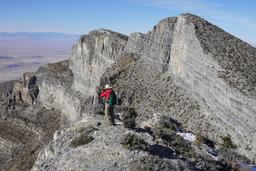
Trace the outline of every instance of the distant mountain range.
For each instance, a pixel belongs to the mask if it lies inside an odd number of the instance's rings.
[[[0,39],[65,39],[72,40],[74,39],[76,40],[81,36],[77,34],[70,34],[55,32],[12,32],[14,33],[6,32],[0,32]]]

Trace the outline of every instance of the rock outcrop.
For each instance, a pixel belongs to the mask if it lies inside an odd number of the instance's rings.
[[[40,91],[38,100],[45,106],[52,107],[61,110],[66,118],[72,122],[79,120],[87,103],[93,103],[93,99],[96,99],[95,90],[96,86],[99,85],[100,77],[109,66],[119,57],[120,57],[126,44],[128,37],[122,34],[102,29],[91,31],[88,35],[81,36],[79,43],[73,46],[70,55],[70,60],[61,62],[54,64],[49,64],[42,67],[36,72],[38,79],[38,84]]]
[[[6,89],[21,93],[21,97],[29,104],[35,91],[29,91],[38,88],[37,104],[50,109],[56,109],[62,112],[61,118],[65,120],[64,128],[56,132],[52,141],[39,154],[33,170],[134,170],[139,169],[139,163],[146,163],[145,168],[159,168],[164,165],[162,169],[191,170],[221,170],[231,168],[225,163],[221,163],[217,158],[221,156],[226,161],[227,156],[222,147],[236,148],[235,152],[246,156],[253,161],[256,157],[256,132],[254,127],[256,123],[256,49],[197,16],[190,14],[183,14],[179,16],[163,19],[146,34],[138,33],[132,33],[130,37],[112,31],[101,29],[92,31],[87,35],[83,35],[71,51],[69,60],[43,66],[33,75],[23,77],[25,78],[12,86],[5,84]],[[113,127],[104,125],[103,117],[96,115],[95,105],[97,105],[95,87],[107,83],[111,84],[117,93],[122,106],[128,106],[133,108],[137,115],[136,122],[138,128],[128,131],[134,139],[126,141],[136,144],[133,150],[126,149],[122,144],[122,135],[128,130],[122,126]],[[217,150],[217,157],[204,151],[204,146],[199,144],[200,148],[193,143],[184,142],[174,131],[188,130],[213,141],[212,150]],[[162,115],[171,118],[165,126],[173,119],[184,127],[176,130],[156,126]],[[168,154],[151,151],[156,147],[168,151]],[[137,149],[138,142],[146,145],[141,149]],[[232,158],[241,159],[238,154],[232,153]],[[158,163],[157,167],[150,165],[151,162]],[[7,149],[15,148],[15,143]],[[122,115],[120,111],[115,112]]]
[[[98,84],[101,76],[104,72],[116,59],[120,57],[127,42],[128,37],[122,34],[107,30],[100,29],[92,31],[87,35],[83,35],[80,39],[78,44],[74,45],[71,51],[70,56],[70,68],[74,74],[74,81],[72,87],[75,90],[83,94],[88,95],[95,95],[95,88]]]
[[[44,106],[48,108],[55,108],[62,111],[64,117],[71,122],[74,122],[80,115],[82,99],[80,101],[78,98],[78,93],[72,91],[71,88],[74,78],[72,71],[69,68],[69,61],[65,60],[57,63],[52,64],[48,64],[44,66],[40,67],[36,73],[38,80],[38,86],[40,90],[38,97],[38,101]]]
[[[255,158],[254,148],[255,150],[255,116],[256,118],[254,87],[255,89],[255,71],[256,49],[248,44],[236,38],[217,27],[198,17],[190,14],[184,14],[176,18],[168,18],[163,20],[146,35],[136,33],[131,35],[128,41],[126,49],[126,53],[133,53],[135,57],[136,62],[132,62],[126,66],[117,63],[123,63],[118,61],[103,76],[103,83],[110,82],[123,91],[124,101],[128,103],[132,100],[131,105],[135,106],[137,110],[141,112],[141,122],[154,115],[152,113],[168,114],[181,122],[188,128],[196,132],[200,132],[220,142],[220,137],[230,134],[235,143],[239,145],[237,150],[251,158]],[[124,56],[121,61],[126,60],[127,56]]]
[[[154,144],[152,138],[149,134],[137,133],[133,133],[133,131],[129,131],[120,126],[114,127],[103,125],[97,126],[97,122],[104,122],[102,117],[99,117],[95,116],[89,116],[68,129],[55,133],[53,141],[39,154],[38,159],[32,170],[35,171],[44,169],[51,170],[86,170],[90,171],[99,170],[137,170],[138,166],[134,162],[139,162],[143,157],[148,158],[148,153],[144,151],[132,151],[123,147],[121,143],[124,135],[131,133],[135,134],[136,136],[143,137],[150,144]],[[165,162],[166,170],[177,168],[174,170],[193,170],[193,166],[186,161],[179,159],[159,159],[159,162]],[[89,141],[75,146],[71,145],[73,141],[82,136],[85,136],[90,133],[93,138]],[[156,162],[155,168],[164,166],[158,165]],[[144,162],[145,166],[150,162]]]
[[[17,100],[16,104],[11,104],[11,106],[2,99],[0,99],[0,160],[0,170],[30,170],[33,166],[39,152],[43,147],[51,141],[53,133],[60,128],[61,123],[61,119],[60,112],[56,110],[52,110],[46,109],[41,106],[34,105],[30,106],[23,102]],[[2,83],[0,86],[2,92]],[[13,81],[12,84],[16,84]],[[11,86],[14,87],[14,85]]]
[[[133,33],[129,38],[121,34],[105,30],[95,30],[86,35],[82,36],[78,44],[74,46],[71,52],[69,67],[74,76],[74,80],[69,84],[69,89],[56,88],[55,81],[51,90],[57,91],[52,93],[58,105],[49,103],[65,112],[71,118],[78,118],[84,114],[83,105],[89,96],[94,96],[96,87],[102,75],[102,84],[108,82],[114,85],[122,96],[124,104],[133,105],[139,113],[138,122],[143,124],[156,113],[161,114],[168,114],[182,123],[187,128],[195,132],[200,132],[219,142],[223,141],[220,137],[230,134],[233,140],[238,146],[238,151],[252,159],[255,155],[253,150],[255,146],[255,132],[254,128],[255,122],[255,100],[254,85],[255,63],[255,48],[225,32],[219,28],[196,16],[189,14],[184,14],[178,17],[173,17],[162,20],[150,31],[146,34],[138,33]],[[61,94],[67,94],[68,99],[63,98]],[[50,90],[46,88],[43,94],[47,94]],[[118,62],[110,67],[114,60]],[[46,83],[44,87],[50,87]],[[43,104],[47,100],[42,99]],[[109,71],[105,72],[109,66]]]
[[[22,77],[14,84],[13,93],[16,97],[17,100],[22,101],[29,104],[33,104],[36,101],[39,91],[37,84],[37,78],[34,73],[30,72],[31,73],[24,73]]]
[[[231,134],[233,139],[239,146],[239,151],[243,152],[252,158],[255,154],[254,150],[256,147],[255,138],[256,110],[255,105],[256,101],[255,90],[256,84],[255,80],[256,54],[256,49],[244,42],[236,38],[204,20],[198,17],[188,14],[179,17],[175,28],[169,66],[170,70],[174,74],[178,81],[184,87],[204,102],[202,105],[202,111],[206,117],[212,118],[209,122],[214,128],[225,134]]]

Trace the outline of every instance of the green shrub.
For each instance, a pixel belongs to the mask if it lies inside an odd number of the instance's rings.
[[[154,136],[163,140],[164,144],[165,144],[170,147],[174,149],[176,149],[175,150],[177,154],[181,154],[186,157],[189,158],[195,157],[195,152],[194,152],[190,142],[189,142],[185,140],[180,136],[176,134],[176,132],[169,129],[162,129],[158,127],[156,128],[154,128],[153,132]]]
[[[149,156],[144,156],[130,162],[129,165],[129,170],[134,171],[173,171],[193,170],[195,169],[190,165],[184,166],[181,164],[177,164],[177,162],[170,160],[164,159],[157,156],[147,155]]]
[[[197,133],[196,136],[195,144],[198,146],[202,146],[200,145],[205,144],[210,147],[213,148],[215,147],[215,143],[211,140],[203,136],[199,133]]]
[[[198,146],[201,146],[203,144],[204,138],[200,133],[197,133],[196,136],[195,144]]]
[[[97,129],[90,125],[89,126],[83,127],[78,127],[76,131],[79,133],[79,136],[75,138],[72,141],[71,139],[70,145],[75,148],[79,146],[81,146],[89,143],[95,139],[90,135]]]
[[[133,133],[128,133],[128,135],[127,133],[121,141],[121,143],[126,149],[133,150],[141,150],[148,151],[150,149],[150,145],[145,141],[138,135]]]
[[[171,117],[164,115],[163,114],[160,118],[159,123],[158,121],[157,128],[160,129],[168,129],[172,131],[175,131],[182,125],[180,124],[176,121],[171,118]]]
[[[122,120],[123,118],[124,127],[127,128],[133,129],[136,128],[136,120],[137,114],[134,108],[127,108],[127,109],[123,111]]]
[[[89,135],[80,135],[80,136],[72,140],[70,144],[71,144],[72,147],[76,148],[76,147],[84,145],[89,143],[95,139],[91,136]]]
[[[232,139],[231,141],[231,136],[228,134],[227,136],[223,137],[220,138],[223,140],[223,146],[226,148],[236,149],[237,147],[237,145],[233,144]]]

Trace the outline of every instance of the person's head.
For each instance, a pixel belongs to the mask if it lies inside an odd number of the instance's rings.
[[[106,91],[107,89],[111,89],[111,86],[107,84],[105,86]]]

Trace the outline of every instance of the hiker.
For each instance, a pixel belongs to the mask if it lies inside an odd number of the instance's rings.
[[[105,99],[105,116],[108,121],[110,121],[110,125],[111,124],[115,126],[114,117],[114,106],[116,101],[115,94],[115,93],[110,85],[106,84],[105,87],[105,91],[101,93],[100,97],[104,97]]]

